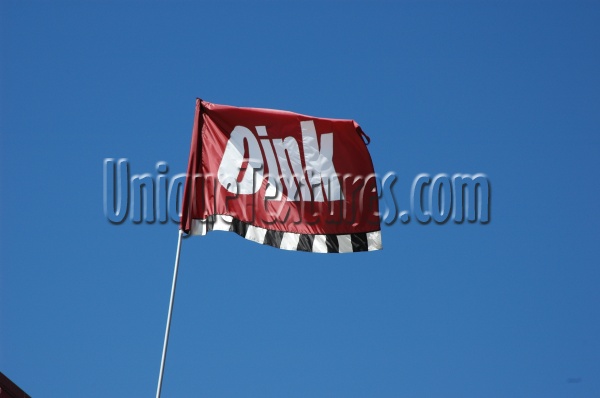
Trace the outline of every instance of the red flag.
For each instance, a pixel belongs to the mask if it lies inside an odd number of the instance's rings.
[[[253,108],[242,108],[214,104],[197,99],[196,110],[182,210],[180,229],[187,233],[203,235],[212,230],[222,230],[234,232],[247,239],[283,249],[328,253],[381,250],[381,243],[377,188],[372,162],[364,141],[367,137],[357,123],[351,120],[317,118],[285,111]]]

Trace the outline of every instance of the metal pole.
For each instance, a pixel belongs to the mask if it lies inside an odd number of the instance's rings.
[[[175,293],[178,271],[183,231],[179,229],[179,234],[177,248],[174,270],[172,284],[168,313],[162,356],[159,376],[157,389],[156,398],[160,398],[161,394],[162,383],[167,350],[171,319]]]

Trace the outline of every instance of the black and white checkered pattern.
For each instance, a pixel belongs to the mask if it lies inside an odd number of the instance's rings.
[[[246,239],[281,249],[320,253],[345,253],[382,250],[380,231],[348,234],[328,234],[324,235],[314,234],[302,234],[272,230],[261,228],[239,220],[231,216],[223,215],[213,215],[203,220],[194,219],[192,224],[191,235],[205,235],[211,231],[227,231],[234,232]]]

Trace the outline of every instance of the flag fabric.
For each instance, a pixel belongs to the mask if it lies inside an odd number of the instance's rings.
[[[376,180],[371,159],[365,143],[368,138],[357,123],[351,120],[329,119],[307,116],[286,111],[218,105],[197,99],[188,167],[183,199],[180,229],[192,235],[202,235],[215,230],[230,231],[252,241],[282,249],[324,253],[340,253],[378,250],[382,249]]]

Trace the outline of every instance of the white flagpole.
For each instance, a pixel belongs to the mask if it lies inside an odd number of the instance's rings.
[[[168,314],[165,334],[162,355],[160,370],[156,395],[156,398],[160,398],[161,394],[162,383],[167,350],[169,335],[171,320],[173,306],[178,272],[179,262],[181,247],[183,232],[182,230],[179,230],[179,234],[177,248],[174,270],[172,284]]]

